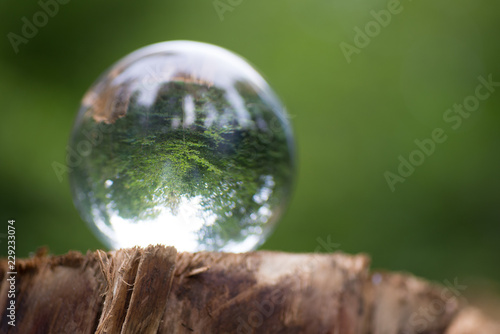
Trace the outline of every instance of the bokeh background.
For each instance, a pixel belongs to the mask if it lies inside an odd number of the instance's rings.
[[[52,167],[54,161],[64,163],[67,141],[81,97],[93,81],[114,62],[135,49],[160,41],[184,39],[208,42],[227,48],[245,57],[261,71],[288,107],[296,133],[299,161],[298,177],[291,206],[274,234],[261,248],[298,252],[342,250],[351,253],[365,252],[371,255],[374,268],[408,271],[435,281],[485,282],[494,290],[500,280],[500,86],[455,130],[442,119],[445,111],[475,92],[479,75],[500,82],[499,4],[489,1],[442,0],[401,0],[400,10],[385,27],[372,31],[369,44],[346,58],[340,47],[342,42],[355,46],[355,27],[362,29],[374,18],[371,12],[388,8],[388,1],[302,0],[276,1],[253,0],[181,1],[66,1],[39,31],[15,52],[8,38],[10,31],[21,36],[24,16],[33,23],[33,15],[42,10],[38,2],[9,0],[0,2],[0,99],[2,107],[0,125],[0,234],[0,255],[6,255],[7,219],[17,219],[17,257],[24,257],[45,244],[57,255],[72,250],[86,251],[103,247],[80,218],[72,203],[67,176],[60,183]],[[417,147],[414,141],[429,138],[435,128],[442,128],[448,137],[404,183],[397,183],[392,192],[384,176],[385,171],[397,173],[400,155],[407,158]]]

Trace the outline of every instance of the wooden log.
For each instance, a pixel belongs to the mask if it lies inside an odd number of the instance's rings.
[[[476,310],[464,307],[453,288],[435,285],[408,274],[375,272],[369,272],[369,260],[366,255],[328,254],[298,254],[264,251],[239,254],[221,253],[177,253],[173,247],[151,246],[145,249],[140,248],[124,249],[108,253],[101,251],[89,252],[85,255],[75,252],[60,256],[37,255],[32,258],[17,261],[14,285],[8,280],[10,276],[6,259],[0,260],[0,306],[1,314],[0,333],[204,333],[258,333],[407,334],[420,333],[467,334],[471,333],[500,334],[500,327]],[[10,300],[15,300],[15,319],[12,327],[12,311],[8,310]],[[15,290],[15,298],[7,297],[13,286]]]

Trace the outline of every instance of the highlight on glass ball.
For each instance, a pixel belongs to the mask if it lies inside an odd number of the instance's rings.
[[[79,160],[70,172],[70,181],[74,203],[82,217],[105,244],[112,249],[159,244],[174,246],[180,251],[212,251],[245,252],[257,248],[274,229],[289,200],[294,174],[294,141],[285,108],[261,75],[242,58],[227,50],[210,44],[187,41],[172,41],[147,46],[132,53],[116,63],[96,81],[83,98],[68,145],[68,154],[79,155]]]

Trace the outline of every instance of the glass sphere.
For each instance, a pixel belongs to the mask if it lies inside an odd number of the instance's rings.
[[[263,78],[242,58],[222,48],[204,43],[185,41],[173,41],[151,45],[138,50],[120,60],[99,78],[84,96],[74,126],[68,147],[68,160],[73,161],[70,166],[70,181],[74,203],[83,218],[103,242],[112,249],[159,244],[175,246],[179,251],[217,251],[240,252],[253,250],[266,239],[283,213],[289,199],[294,171],[294,146],[292,133],[285,109]]]

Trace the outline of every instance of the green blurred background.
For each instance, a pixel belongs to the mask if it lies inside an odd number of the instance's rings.
[[[261,71],[287,106],[292,118],[298,145],[299,167],[295,193],[288,211],[275,232],[261,248],[297,252],[330,251],[336,249],[351,253],[366,252],[372,256],[374,268],[409,271],[434,280],[479,278],[500,283],[500,133],[499,128],[500,86],[456,131],[443,121],[444,111],[472,94],[479,83],[478,75],[500,81],[499,5],[485,0],[473,1],[401,1],[402,10],[370,40],[370,44],[352,55],[349,64],[338,45],[342,42],[354,45],[355,27],[363,29],[373,18],[370,12],[387,8],[388,1],[317,0],[309,1],[220,0],[228,6],[220,18],[212,1],[71,1],[59,7],[59,12],[15,53],[7,35],[10,31],[20,35],[24,16],[31,20],[41,8],[37,2],[8,0],[0,3],[0,22],[3,41],[0,46],[0,100],[3,107],[0,125],[1,225],[0,254],[6,255],[7,218],[17,219],[17,257],[24,257],[44,244],[56,255],[73,249],[83,251],[103,247],[89,231],[72,204],[67,177],[60,183],[52,167],[54,161],[64,163],[67,141],[81,97],[93,81],[116,60],[142,46],[161,41],[183,39],[202,41],[222,46],[245,57]],[[434,128],[443,128],[448,138],[405,182],[396,184],[396,190],[392,193],[384,176],[385,171],[397,172],[399,155],[406,157],[417,148],[413,140],[429,138]],[[341,246],[328,249],[320,245],[328,240]]]

